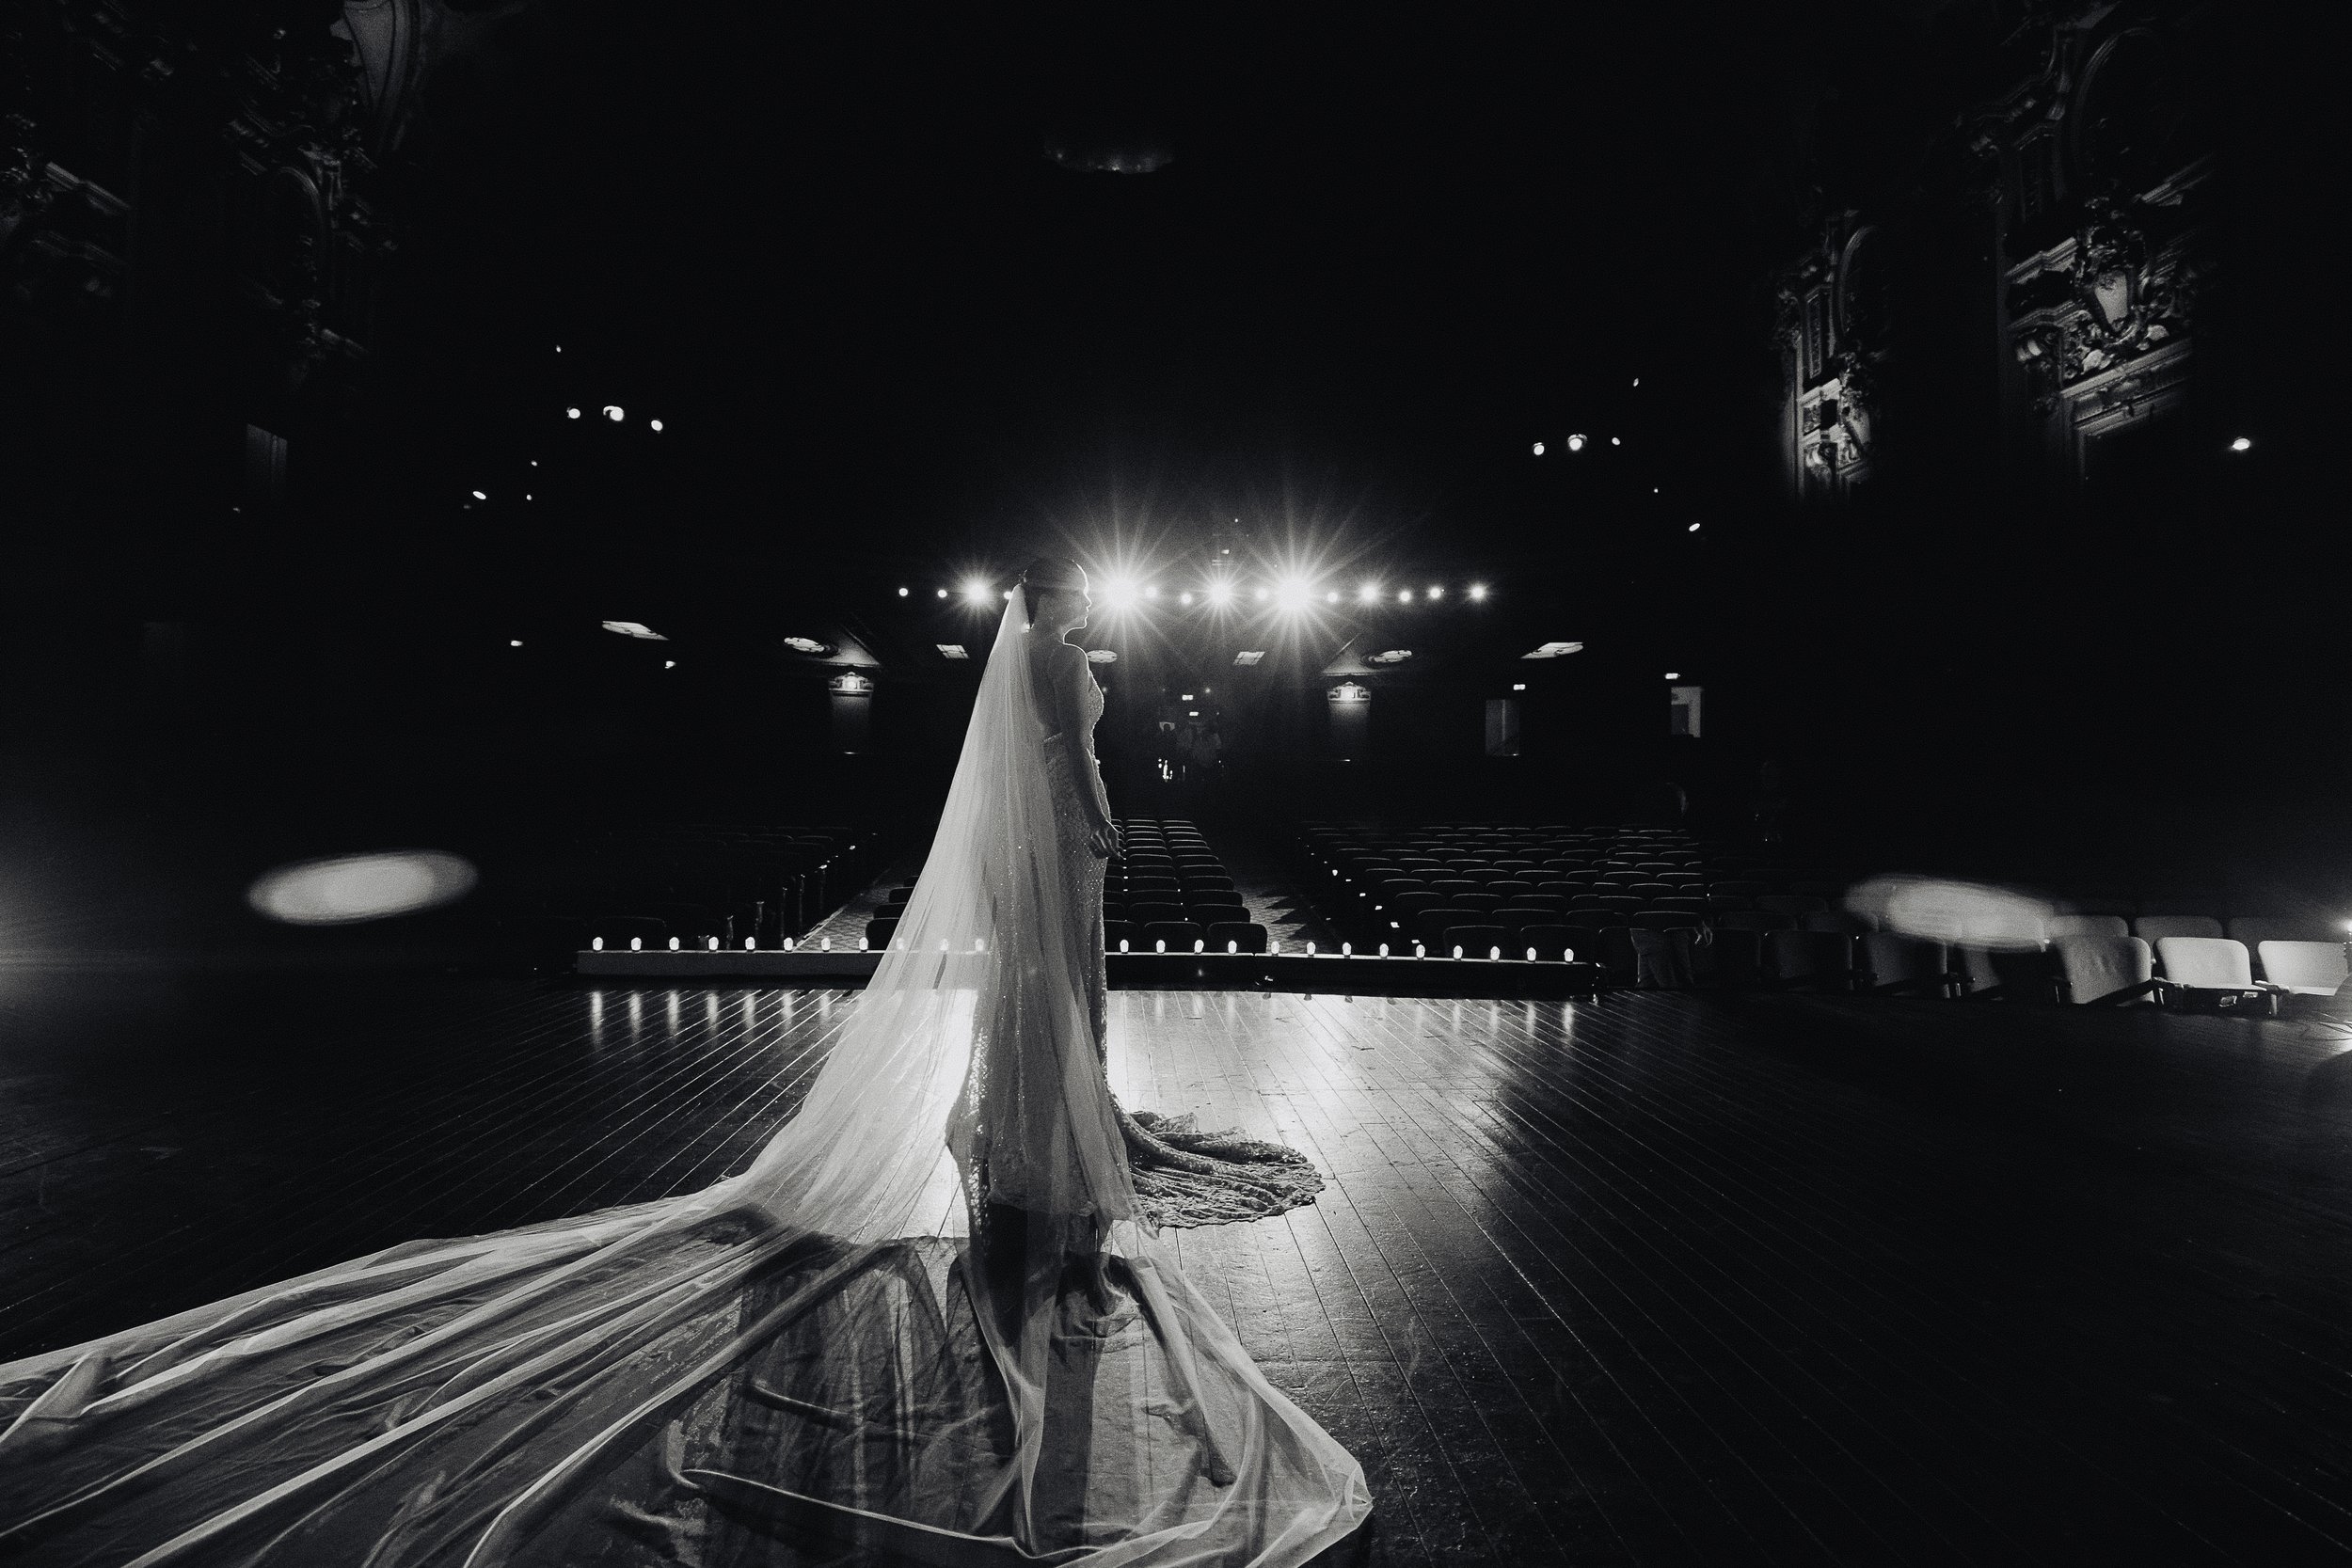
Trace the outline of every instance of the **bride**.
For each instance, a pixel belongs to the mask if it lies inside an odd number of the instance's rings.
[[[1309,1201],[1321,1181],[1292,1150],[1124,1112],[1105,1078],[1102,876],[1118,839],[1091,750],[1103,698],[1069,632],[1086,624],[1087,581],[1074,562],[1041,560],[1008,599],[932,847],[892,944],[805,1101],[745,1171],[700,1193],[481,1237],[414,1243],[0,1370],[0,1555],[40,1563],[393,1568],[422,1564],[757,1568],[839,1563],[1298,1565],[1358,1527],[1371,1508],[1359,1465],[1267,1381],[1157,1239],[1161,1226],[1250,1218]]]

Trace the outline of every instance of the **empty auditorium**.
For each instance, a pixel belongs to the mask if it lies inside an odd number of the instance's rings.
[[[1452,1568],[2352,1563],[2352,694],[2344,527],[2324,44],[2307,9],[2210,0],[1931,0],[1857,8],[644,8],[600,0],[6,0],[0,50],[0,1558],[50,1568]]]

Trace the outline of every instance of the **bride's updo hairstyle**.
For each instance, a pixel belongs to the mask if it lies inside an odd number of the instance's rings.
[[[1052,592],[1083,592],[1088,585],[1085,574],[1075,562],[1067,558],[1044,557],[1034,562],[1023,572],[1021,583],[1026,618],[1031,625],[1035,624],[1042,595]]]

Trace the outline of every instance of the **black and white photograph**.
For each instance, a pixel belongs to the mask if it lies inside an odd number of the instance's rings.
[[[2352,695],[2337,55],[2325,8],[2248,0],[1883,0],[1868,6],[656,6],[614,0],[0,0],[0,1561],[36,1568],[2282,1568],[2352,1560]]]

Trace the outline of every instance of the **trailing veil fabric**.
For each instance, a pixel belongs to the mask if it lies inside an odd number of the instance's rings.
[[[1057,752],[1085,736],[1048,733],[1041,671],[1017,594],[998,631],[932,851],[887,953],[803,1105],[745,1172],[694,1195],[466,1240],[417,1242],[0,1370],[0,1558],[43,1563],[278,1565],[787,1568],[803,1563],[1205,1565],[1300,1563],[1361,1523],[1370,1502],[1358,1463],[1271,1385],[1161,1246],[1134,1167],[1231,1189],[1214,1163],[1143,1132],[1110,1101],[1100,1056],[1099,908],[1099,881]]]

